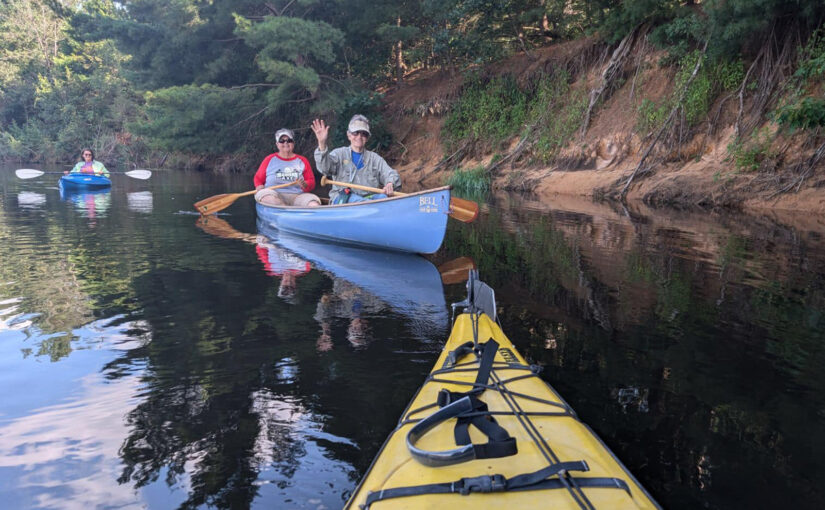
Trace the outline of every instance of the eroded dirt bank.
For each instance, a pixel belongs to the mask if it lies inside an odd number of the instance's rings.
[[[400,169],[410,189],[444,184],[454,170],[483,166],[489,171],[494,190],[528,191],[546,199],[556,194],[619,200],[629,179],[625,199],[649,204],[714,208],[725,207],[759,212],[790,211],[825,214],[825,168],[816,155],[822,141],[807,134],[778,134],[776,125],[765,119],[765,107],[744,95],[740,105],[735,92],[716,98],[709,108],[706,119],[694,124],[691,128],[656,140],[653,131],[646,132],[638,126],[642,101],[660,101],[673,92],[675,71],[659,64],[662,55],[640,43],[625,61],[624,79],[597,103],[585,128],[575,132],[549,163],[539,163],[523,150],[526,134],[518,135],[496,147],[471,145],[471,149],[447,155],[443,142],[444,119],[462,92],[462,74],[422,73],[385,92],[385,114],[395,141],[388,158]],[[587,94],[598,87],[611,53],[594,40],[581,40],[545,48],[530,55],[517,55],[489,72],[493,74],[511,73],[521,84],[564,68],[571,76],[570,91]],[[748,132],[772,137],[765,149],[771,156],[760,163],[759,168],[738,169],[730,148],[746,121]]]

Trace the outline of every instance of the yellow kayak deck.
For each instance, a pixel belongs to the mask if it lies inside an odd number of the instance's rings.
[[[621,509],[660,508],[654,500],[588,426],[581,422],[563,399],[531,369],[497,324],[485,314],[464,312],[458,316],[450,336],[431,374],[412,401],[347,504],[346,508],[395,509],[480,509],[484,508]],[[515,440],[517,453],[497,458],[480,458],[434,467],[450,450],[456,456],[472,456],[471,446],[456,445],[456,417],[448,418],[425,431],[415,430],[411,439],[407,435],[418,423],[439,410],[438,397],[442,390],[454,392],[452,401],[474,388],[477,398],[487,405],[487,411],[476,409],[472,411],[486,419],[490,416]],[[480,345],[491,339],[498,343],[492,365],[486,384],[476,382],[484,349],[478,349],[479,355],[460,346],[472,343],[475,335]],[[490,439],[471,424],[468,435],[474,445],[484,445]],[[436,460],[421,459],[421,452],[430,452]],[[503,488],[525,482],[528,477],[533,479],[526,486]],[[418,453],[418,460],[412,455],[412,449]]]

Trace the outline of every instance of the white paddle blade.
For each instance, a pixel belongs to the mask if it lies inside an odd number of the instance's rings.
[[[39,170],[33,169],[19,169],[15,171],[16,176],[21,179],[29,179],[38,177],[44,175],[44,172]]]
[[[138,169],[140,170],[136,170],[124,172],[127,176],[137,179],[145,180],[151,177],[152,172],[148,170]]]

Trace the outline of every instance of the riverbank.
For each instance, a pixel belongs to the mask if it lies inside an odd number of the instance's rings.
[[[494,190],[527,191],[545,197],[564,195],[632,201],[679,207],[726,208],[759,211],[775,210],[825,213],[825,172],[821,161],[824,146],[816,133],[781,131],[776,123],[767,119],[766,110],[776,105],[776,96],[766,106],[744,92],[740,103],[737,88],[708,99],[702,119],[663,127],[660,133],[650,121],[652,105],[672,104],[678,71],[661,63],[665,55],[639,42],[630,52],[614,90],[594,103],[590,120],[582,123],[581,116],[561,127],[569,133],[550,156],[537,152],[539,125],[523,125],[511,139],[489,143],[468,140],[452,153],[444,149],[450,134],[445,125],[465,91],[465,75],[452,75],[447,72],[419,73],[403,84],[386,91],[384,115],[395,140],[388,158],[400,169],[406,181],[421,187],[443,185],[456,169],[484,168]],[[528,55],[520,54],[484,72],[490,81],[506,75],[525,88],[535,87],[540,80],[563,71],[568,78],[567,92],[556,103],[573,103],[591,95],[603,85],[606,49],[597,41],[585,39],[543,48]],[[550,118],[546,122],[559,131],[558,121]],[[661,105],[656,118],[664,118]],[[685,115],[678,107],[673,109],[679,115]],[[548,103],[548,111],[558,107]]]

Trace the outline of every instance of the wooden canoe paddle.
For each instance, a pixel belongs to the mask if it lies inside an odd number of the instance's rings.
[[[478,204],[472,201],[455,197],[451,197],[450,202],[450,210],[449,215],[455,219],[467,223],[474,221],[478,214]],[[384,193],[382,189],[359,185],[355,184],[330,180],[326,176],[322,176],[321,181],[321,185],[334,185],[358,189],[375,193]],[[405,196],[408,194],[397,191],[393,193],[400,196]]]
[[[240,197],[251,195],[259,190],[251,190],[246,192],[238,193],[219,194],[196,202],[194,206],[201,215],[213,214],[230,206]],[[295,185],[303,185],[304,181],[300,179],[293,182],[270,186],[263,189],[276,189],[283,188]]]

